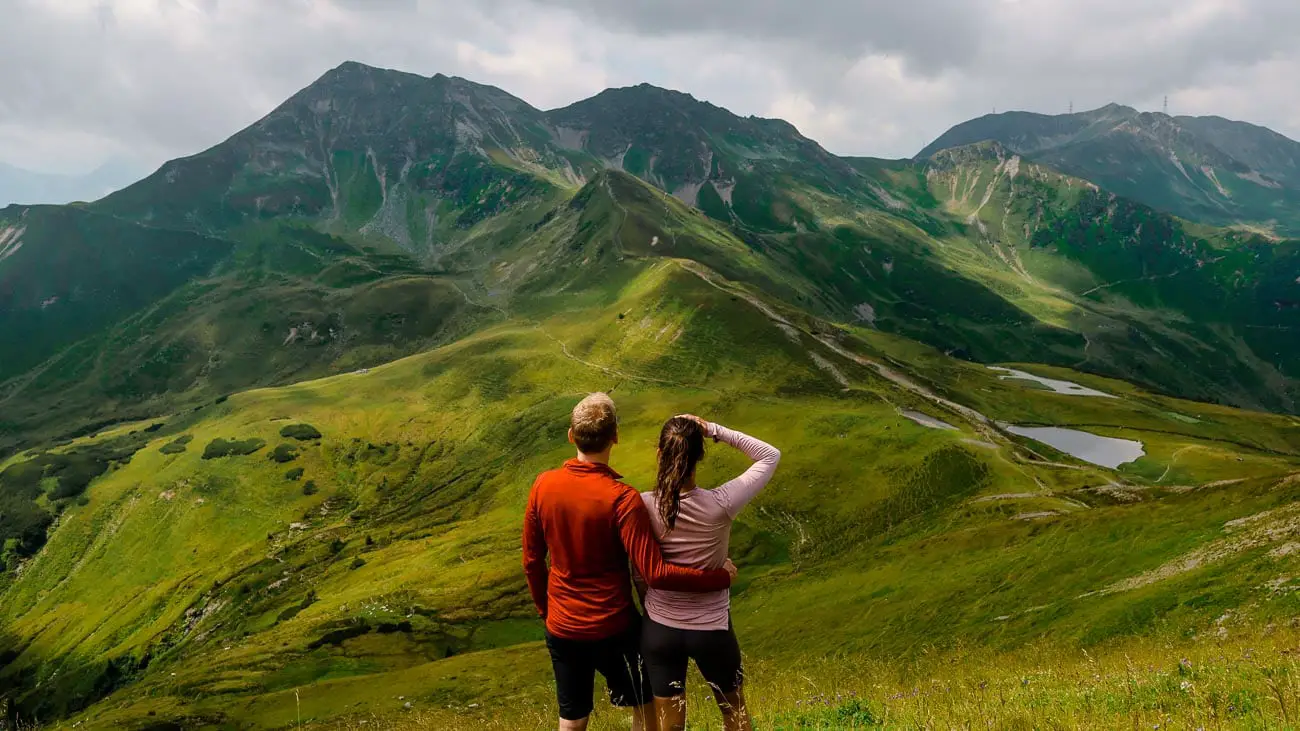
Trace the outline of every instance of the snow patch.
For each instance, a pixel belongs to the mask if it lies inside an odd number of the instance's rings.
[[[1240,178],[1264,187],[1274,189],[1283,187],[1276,182],[1263,177],[1259,172],[1253,170],[1247,173],[1237,173],[1237,176]]]
[[[853,308],[853,311],[859,320],[866,323],[870,326],[874,326],[877,316],[874,307],[868,303],[861,303]]]
[[[26,230],[25,226],[14,225],[6,227],[0,226],[0,261],[4,260],[16,253],[22,246],[22,237]]]
[[[1213,184],[1221,195],[1225,197],[1231,197],[1231,195],[1222,185],[1218,179],[1214,169],[1211,166],[1205,165],[1200,169]]]

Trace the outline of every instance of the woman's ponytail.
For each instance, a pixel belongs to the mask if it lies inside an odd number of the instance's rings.
[[[655,490],[658,513],[663,522],[666,532],[673,530],[679,512],[681,492],[688,484],[698,463],[704,456],[704,430],[700,423],[691,418],[673,417],[665,423],[659,438],[658,472]]]

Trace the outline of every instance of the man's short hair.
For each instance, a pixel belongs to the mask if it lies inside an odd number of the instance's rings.
[[[611,446],[617,435],[617,416],[614,403],[608,395],[602,392],[591,394],[578,403],[572,411],[571,426],[574,442],[579,451],[585,454],[594,454],[602,452]]]

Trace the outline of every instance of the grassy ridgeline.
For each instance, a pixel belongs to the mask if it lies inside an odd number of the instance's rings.
[[[1211,633],[1225,613],[1258,628],[1293,613],[1288,545],[1295,428],[1289,419],[1158,398],[1094,378],[1086,383],[1122,394],[1122,399],[1078,399],[1031,389],[888,336],[840,331],[843,351],[886,362],[907,352],[911,379],[998,417],[1076,425],[1145,440],[1150,455],[1116,473],[1087,467],[1000,433],[881,377],[877,370],[826,347],[800,326],[780,327],[736,290],[716,287],[674,262],[633,270],[605,302],[574,317],[541,313],[390,365],[290,387],[247,392],[168,423],[133,459],[91,484],[86,505],[67,506],[48,545],[3,592],[0,614],[12,655],[0,679],[20,686],[18,703],[44,718],[72,714],[98,728],[160,720],[288,726],[297,722],[387,717],[439,726],[451,712],[504,727],[547,725],[552,712],[545,655],[518,564],[518,524],[531,478],[571,453],[562,437],[567,411],[583,393],[612,390],[623,416],[617,467],[639,488],[651,484],[654,435],[666,415],[689,410],[767,438],[787,453],[778,477],[736,526],[732,550],[743,567],[734,613],[755,674],[756,711],[771,724],[913,719],[1001,718],[1011,725],[1043,703],[1061,705],[1065,724],[1128,716],[1129,706],[1103,703],[1083,712],[1069,700],[1080,646],[1117,657],[1131,645],[1161,649],[1158,639]],[[297,442],[296,480],[264,451],[205,460],[197,446],[220,440],[276,444],[288,426],[306,424],[322,438]],[[968,681],[1008,689],[1036,672],[1045,696],[1015,695],[1003,716],[984,715]],[[1203,682],[1226,699],[1248,676],[1248,666],[1206,661],[1217,670]],[[714,447],[700,479],[714,484],[743,467],[743,458]],[[960,427],[954,431],[927,429],[899,415],[900,408],[925,410]],[[955,691],[942,701],[929,687],[905,702],[924,675]],[[827,693],[865,698],[861,709],[823,702]],[[163,453],[180,433],[193,437],[190,449]],[[1246,482],[1207,488],[1227,473]],[[111,431],[72,446],[119,436]],[[1198,647],[1179,638],[1176,653]],[[1258,713],[1273,713],[1260,693]]]

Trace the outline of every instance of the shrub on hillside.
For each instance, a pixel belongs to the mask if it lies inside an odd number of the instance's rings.
[[[204,460],[234,456],[240,456],[252,454],[265,446],[266,442],[258,438],[252,438],[244,440],[228,440],[216,438],[206,446],[202,456]]]
[[[53,521],[53,514],[39,503],[47,479],[54,479],[54,484],[47,496],[50,501],[62,501],[80,496],[92,481],[109,470],[111,465],[127,463],[138,449],[144,446],[147,438],[143,433],[112,438],[93,444],[80,445],[63,452],[38,452],[27,461],[11,464],[0,472],[0,544],[11,543],[11,554],[18,559],[34,554],[46,541],[46,530]],[[53,510],[61,510],[67,505],[59,504]]]
[[[287,470],[284,476],[287,481],[297,481],[302,478],[305,471],[301,466]]]
[[[303,441],[319,439],[323,436],[315,427],[309,424],[302,423],[284,426],[279,433],[282,437],[295,439]]]
[[[158,450],[163,454],[172,455],[182,453],[188,450],[186,446],[194,438],[190,435],[183,435],[163,446]]]
[[[316,494],[318,492],[318,488],[313,480],[308,480],[303,486],[302,491],[304,495],[309,496]]]
[[[298,455],[297,448],[290,444],[286,443],[282,443],[275,448],[270,455],[270,459],[278,463],[286,463],[297,459]]]

